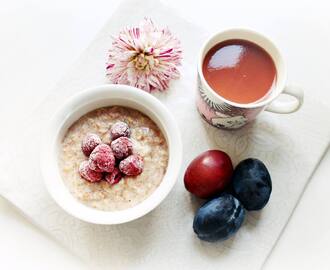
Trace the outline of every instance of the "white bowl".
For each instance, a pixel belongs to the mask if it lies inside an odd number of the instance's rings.
[[[179,174],[182,157],[182,143],[178,127],[172,115],[164,105],[153,96],[139,89],[133,87],[122,85],[113,85],[109,84],[88,89],[77,94],[68,100],[56,113],[49,123],[44,132],[40,159],[41,169],[44,181],[48,191],[58,205],[71,215],[88,222],[99,224],[117,224],[131,221],[143,216],[152,210],[164,200],[173,187]],[[160,185],[149,197],[139,204],[131,208],[118,211],[104,211],[95,209],[87,206],[78,201],[69,191],[65,185],[61,176],[58,164],[58,157],[60,149],[60,144],[66,132],[71,125],[82,116],[87,113],[98,108],[114,105],[119,105],[129,107],[137,110],[143,113],[149,117],[156,123],[163,133],[167,141],[169,150],[169,158],[167,170]]]

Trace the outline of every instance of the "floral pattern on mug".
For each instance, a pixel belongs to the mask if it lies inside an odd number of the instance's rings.
[[[205,121],[206,120],[210,124],[218,128],[227,129],[237,129],[243,126],[249,122],[255,119],[256,115],[264,108],[251,108],[249,109],[245,108],[241,108],[233,106],[224,102],[220,103],[214,102],[206,93],[203,89],[201,82],[198,76],[198,86],[197,107],[199,112]]]

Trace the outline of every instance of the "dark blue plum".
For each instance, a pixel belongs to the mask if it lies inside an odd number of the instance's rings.
[[[224,193],[219,197],[211,200],[204,204],[197,212],[194,219],[193,224],[193,228],[199,239],[210,242],[213,242],[226,239],[237,232],[244,220],[245,216],[245,211],[242,205],[236,198],[229,194]]]
[[[240,201],[247,210],[260,210],[266,205],[269,200],[272,189],[272,183],[270,175],[264,163],[257,159],[249,158],[242,161],[236,166],[232,179],[232,184],[234,192],[234,196]]]

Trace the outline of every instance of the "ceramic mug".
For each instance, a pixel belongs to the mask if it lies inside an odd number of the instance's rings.
[[[198,59],[198,84],[197,107],[200,114],[208,123],[218,128],[231,129],[239,128],[255,119],[258,114],[264,110],[275,113],[286,114],[295,112],[302,106],[304,94],[302,90],[296,86],[290,86],[286,85],[287,77],[287,70],[281,54],[272,41],[260,34],[254,31],[246,29],[232,29],[220,32],[210,37],[202,47]],[[262,99],[253,103],[241,104],[227,100],[214,91],[209,85],[203,75],[202,68],[204,58],[208,51],[214,46],[219,43],[231,39],[240,39],[249,41],[254,43],[266,50],[273,60],[277,71],[277,76],[275,88],[267,95]],[[294,97],[287,101],[276,100],[282,93]]]

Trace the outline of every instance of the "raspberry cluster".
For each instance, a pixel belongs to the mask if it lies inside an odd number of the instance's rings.
[[[110,144],[103,143],[99,136],[96,134],[90,133],[85,136],[81,144],[81,150],[89,159],[82,162],[79,167],[79,173],[81,177],[90,182],[98,182],[102,180],[106,181],[111,185],[118,183],[125,175],[130,176],[136,176],[142,173],[143,169],[143,158],[137,154],[133,154],[133,143],[130,138],[130,128],[125,122],[118,122],[111,126],[109,133],[111,142]]]

